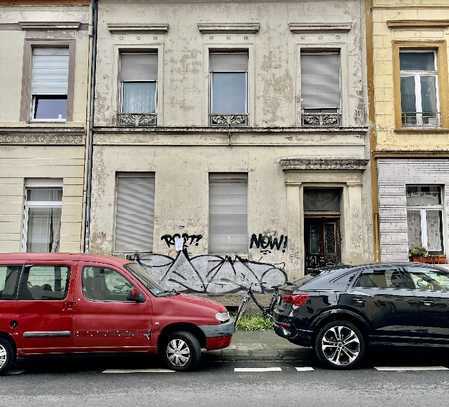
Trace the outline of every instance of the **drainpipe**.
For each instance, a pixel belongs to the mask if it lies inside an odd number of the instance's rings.
[[[87,113],[85,161],[84,194],[85,199],[84,206],[83,243],[83,252],[88,252],[90,248],[91,205],[92,199],[92,184],[93,162],[93,150],[95,105],[96,85],[97,42],[98,24],[98,0],[91,0],[91,25],[89,63],[90,61],[89,89]]]

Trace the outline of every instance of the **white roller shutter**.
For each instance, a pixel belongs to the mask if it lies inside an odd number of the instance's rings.
[[[224,53],[222,52],[218,53],[211,52],[209,64],[210,72],[247,72],[248,68],[248,52],[234,52]]]
[[[336,53],[331,54],[325,53],[321,54],[319,53],[309,54],[301,53],[301,95],[304,109],[336,109],[340,107],[340,55]]]
[[[156,81],[158,73],[158,57],[157,53],[146,54],[140,53],[122,53],[120,57],[121,61],[120,73],[121,81]]]
[[[154,208],[155,179],[154,174],[148,173],[117,173],[117,180],[116,204],[115,235],[115,251],[120,253],[133,252],[152,252],[153,244]]]
[[[32,73],[32,95],[66,95],[68,91],[69,61],[69,48],[33,48]]]
[[[209,181],[209,253],[245,253],[248,251],[247,202],[247,193],[248,185],[247,174],[210,174]]]

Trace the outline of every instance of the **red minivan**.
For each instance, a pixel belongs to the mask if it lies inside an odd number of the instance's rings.
[[[229,347],[234,329],[234,324],[224,306],[204,298],[180,294],[166,290],[159,286],[138,263],[119,258],[81,254],[43,254],[22,253],[18,254],[0,254],[0,375],[12,366],[16,358],[32,355],[97,352],[158,352],[171,370],[191,370],[198,366],[201,356],[201,349],[211,350]]]

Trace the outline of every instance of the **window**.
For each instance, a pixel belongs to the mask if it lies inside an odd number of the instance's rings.
[[[138,53],[121,53],[120,58],[121,112],[123,113],[152,114],[156,114],[157,98],[158,55],[156,52],[150,53]]]
[[[364,288],[397,289],[415,289],[414,283],[411,277],[405,272],[396,268],[377,268],[368,270],[362,272],[354,286],[357,287]]]
[[[437,270],[424,267],[406,267],[407,272],[411,277],[417,289],[429,291],[449,291],[449,273],[444,271]]]
[[[15,299],[17,294],[18,282],[22,266],[12,266],[0,265],[0,300]]]
[[[302,123],[303,126],[341,126],[341,108],[340,51],[327,51],[303,50],[301,53],[301,89]]]
[[[60,238],[62,199],[63,194],[62,181],[54,180],[28,179],[25,185],[25,210],[24,233],[24,248],[28,252],[58,252],[60,245]]]
[[[57,265],[34,265],[36,266],[25,267],[21,283],[19,299],[26,300],[62,300],[66,297],[67,293],[69,278],[69,267]]]
[[[69,48],[43,48],[37,47],[32,49],[32,83],[31,87],[32,101],[32,108],[31,119],[38,121],[65,121],[67,118],[67,110],[69,70]]]
[[[442,202],[442,187],[437,185],[408,185],[406,188],[408,235],[409,248],[420,246],[424,247],[427,251],[436,254],[441,254],[444,252],[443,241],[443,230],[442,213],[443,209]]]
[[[438,92],[438,86],[437,53],[435,50],[400,50],[400,77],[402,124],[405,127],[438,127],[440,123]]]
[[[209,176],[209,253],[247,253],[248,249],[248,233],[247,224],[248,220],[247,205],[247,195],[248,183],[247,174],[227,174],[211,173]]]
[[[82,275],[82,280],[83,292],[86,297],[92,300],[107,301],[128,301],[131,290],[133,287],[131,283],[117,271],[108,268],[98,267],[84,267]]]
[[[117,173],[116,182],[117,182],[116,199],[115,226],[115,251],[121,253],[132,252],[152,252],[153,242],[154,208],[155,180],[154,174],[150,173]]]
[[[211,51],[209,57],[210,81],[210,125],[220,125],[224,124],[233,125],[248,125],[248,51],[236,51],[232,52],[218,51]]]

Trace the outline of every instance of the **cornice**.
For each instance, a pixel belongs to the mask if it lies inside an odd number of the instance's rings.
[[[387,23],[388,28],[393,29],[416,29],[437,28],[449,28],[449,20],[388,20]]]
[[[289,28],[292,33],[304,33],[327,32],[347,32],[351,31],[352,27],[352,22],[344,23],[295,23],[293,22],[288,24]]]
[[[85,132],[83,128],[10,128],[0,127],[0,145],[84,145],[85,139]]]
[[[259,32],[260,28],[260,23],[197,23],[198,29],[202,34],[255,34]]]
[[[124,33],[129,32],[136,33],[167,33],[169,29],[169,24],[157,23],[138,23],[134,24],[120,23],[108,23],[107,26],[108,30],[112,33]]]
[[[78,30],[82,27],[80,22],[58,22],[36,21],[23,21],[18,23],[22,30],[57,30],[55,29],[64,30]]]
[[[300,170],[323,170],[327,171],[332,170],[337,170],[364,171],[367,167],[369,160],[365,159],[314,159],[292,158],[280,159],[280,165],[283,171]]]

